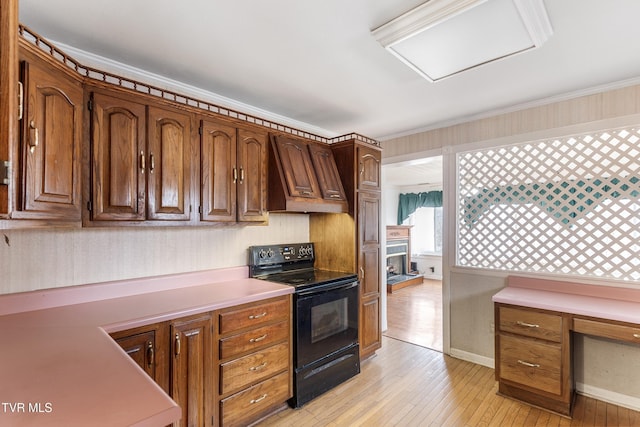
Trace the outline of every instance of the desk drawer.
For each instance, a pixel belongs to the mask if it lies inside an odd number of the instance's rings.
[[[562,316],[558,314],[544,313],[527,309],[514,308],[501,306],[499,309],[499,320],[500,318],[499,330],[503,332],[508,332],[530,337],[542,339],[560,343],[562,340]]]
[[[500,334],[500,361],[500,375],[502,379],[557,395],[562,395],[562,367],[561,348],[560,344],[553,344]]]
[[[579,333],[620,340],[633,343],[640,344],[640,327],[636,327],[623,325],[601,321],[597,321],[578,318],[574,318],[573,323],[573,328],[574,332]]]

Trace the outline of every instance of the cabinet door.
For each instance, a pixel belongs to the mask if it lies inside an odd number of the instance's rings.
[[[380,298],[378,297],[363,299],[361,306],[361,312],[360,319],[361,323],[360,334],[360,354],[362,358],[365,358],[381,347],[381,328],[380,305]]]
[[[237,220],[245,222],[253,221],[262,222],[267,220],[267,136],[268,135],[240,128],[238,132],[238,169],[239,179],[237,188],[238,214]]]
[[[358,185],[358,189],[363,190],[368,190],[381,191],[381,177],[380,173],[381,155],[379,150],[370,148],[363,146],[358,146],[357,152],[358,154],[358,167],[359,169],[357,175]]]
[[[308,146],[310,152],[313,165],[317,176],[320,189],[324,199],[334,201],[347,201],[341,180],[332,151],[328,146],[324,146],[317,144],[310,143]]]
[[[294,197],[315,198],[320,198],[318,186],[307,146],[305,142],[279,136],[276,138],[277,152],[281,162],[284,176],[290,196]]]
[[[358,211],[359,239],[359,246],[362,247],[370,245],[379,246],[380,244],[380,195],[376,193],[360,192],[358,195]]]
[[[149,376],[155,380],[155,356],[156,350],[155,335],[155,331],[150,331],[122,338],[116,339],[116,341],[125,351]]]
[[[207,221],[236,222],[236,185],[238,178],[238,172],[236,166],[237,143],[236,138],[236,127],[209,121],[203,121],[201,133],[201,221]]]
[[[201,316],[190,320],[178,321],[171,323],[172,351],[171,374],[171,396],[182,409],[182,419],[175,425],[182,426],[198,426],[209,425],[212,418],[213,385],[212,370],[213,366],[211,320],[210,316]]]
[[[46,65],[34,62],[22,62],[25,108],[22,122],[22,188],[19,210],[27,215],[16,213],[16,217],[45,218],[79,220],[81,212],[80,155],[82,128],[82,116],[83,90],[81,84],[64,73]]]
[[[189,220],[191,216],[191,174],[191,116],[171,110],[152,106],[148,106],[148,148],[149,152],[148,161],[148,207],[147,218],[158,220]]]
[[[91,177],[92,207],[91,220],[145,220],[145,158],[145,132],[146,126],[144,105],[100,93],[92,93],[91,146]]]
[[[167,323],[159,323],[116,332],[109,334],[141,368],[166,392],[169,393],[169,364],[167,358],[167,354],[169,350],[169,332]]]

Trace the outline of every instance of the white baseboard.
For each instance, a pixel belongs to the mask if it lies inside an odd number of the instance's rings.
[[[451,348],[449,355],[453,357],[474,363],[494,369],[494,359],[476,354],[457,349]]]
[[[576,392],[582,395],[613,404],[637,411],[640,411],[640,398],[632,396],[626,395],[611,391],[592,386],[577,382],[576,385]]]

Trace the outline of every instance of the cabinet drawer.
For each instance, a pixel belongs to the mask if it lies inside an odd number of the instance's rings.
[[[277,300],[262,304],[247,307],[236,310],[224,312],[219,315],[219,329],[220,335],[250,327],[257,327],[278,319],[288,318],[290,309],[287,296]]]
[[[270,345],[288,338],[289,334],[289,321],[283,321],[272,325],[269,325],[225,338],[220,340],[219,346],[220,359],[224,359],[262,347]]]
[[[220,366],[220,393],[223,394],[240,389],[252,383],[258,382],[279,371],[289,368],[289,347],[288,343],[282,343],[263,350],[226,363]]]
[[[508,380],[526,386],[557,395],[562,395],[562,369],[561,348],[560,344],[551,344],[524,338],[502,335],[499,336],[500,342],[499,349],[500,379]]]
[[[505,307],[499,307],[499,320],[500,318],[499,330],[503,332],[509,332],[540,339],[557,342],[562,342],[562,323],[563,319],[560,314],[543,313],[524,309]]]
[[[248,389],[224,399],[220,403],[220,409],[222,425],[229,426],[245,425],[254,420],[256,416],[272,407],[285,402],[290,397],[288,373],[285,372],[256,385]]]
[[[574,332],[620,340],[633,343],[640,344],[640,327],[636,327],[617,324],[590,320],[578,318],[574,318],[573,325]]]

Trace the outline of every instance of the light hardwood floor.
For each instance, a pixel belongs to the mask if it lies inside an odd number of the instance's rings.
[[[362,363],[362,373],[298,409],[286,409],[257,424],[263,426],[317,427],[386,426],[538,426],[544,427],[581,426],[593,427],[616,426],[640,426],[640,413],[582,396],[577,397],[573,419],[562,417],[497,395],[493,369],[456,359],[432,350],[383,336],[383,344],[376,356]]]
[[[443,351],[442,298],[442,281],[425,279],[422,284],[409,286],[387,294],[387,329],[383,335],[439,351]]]

